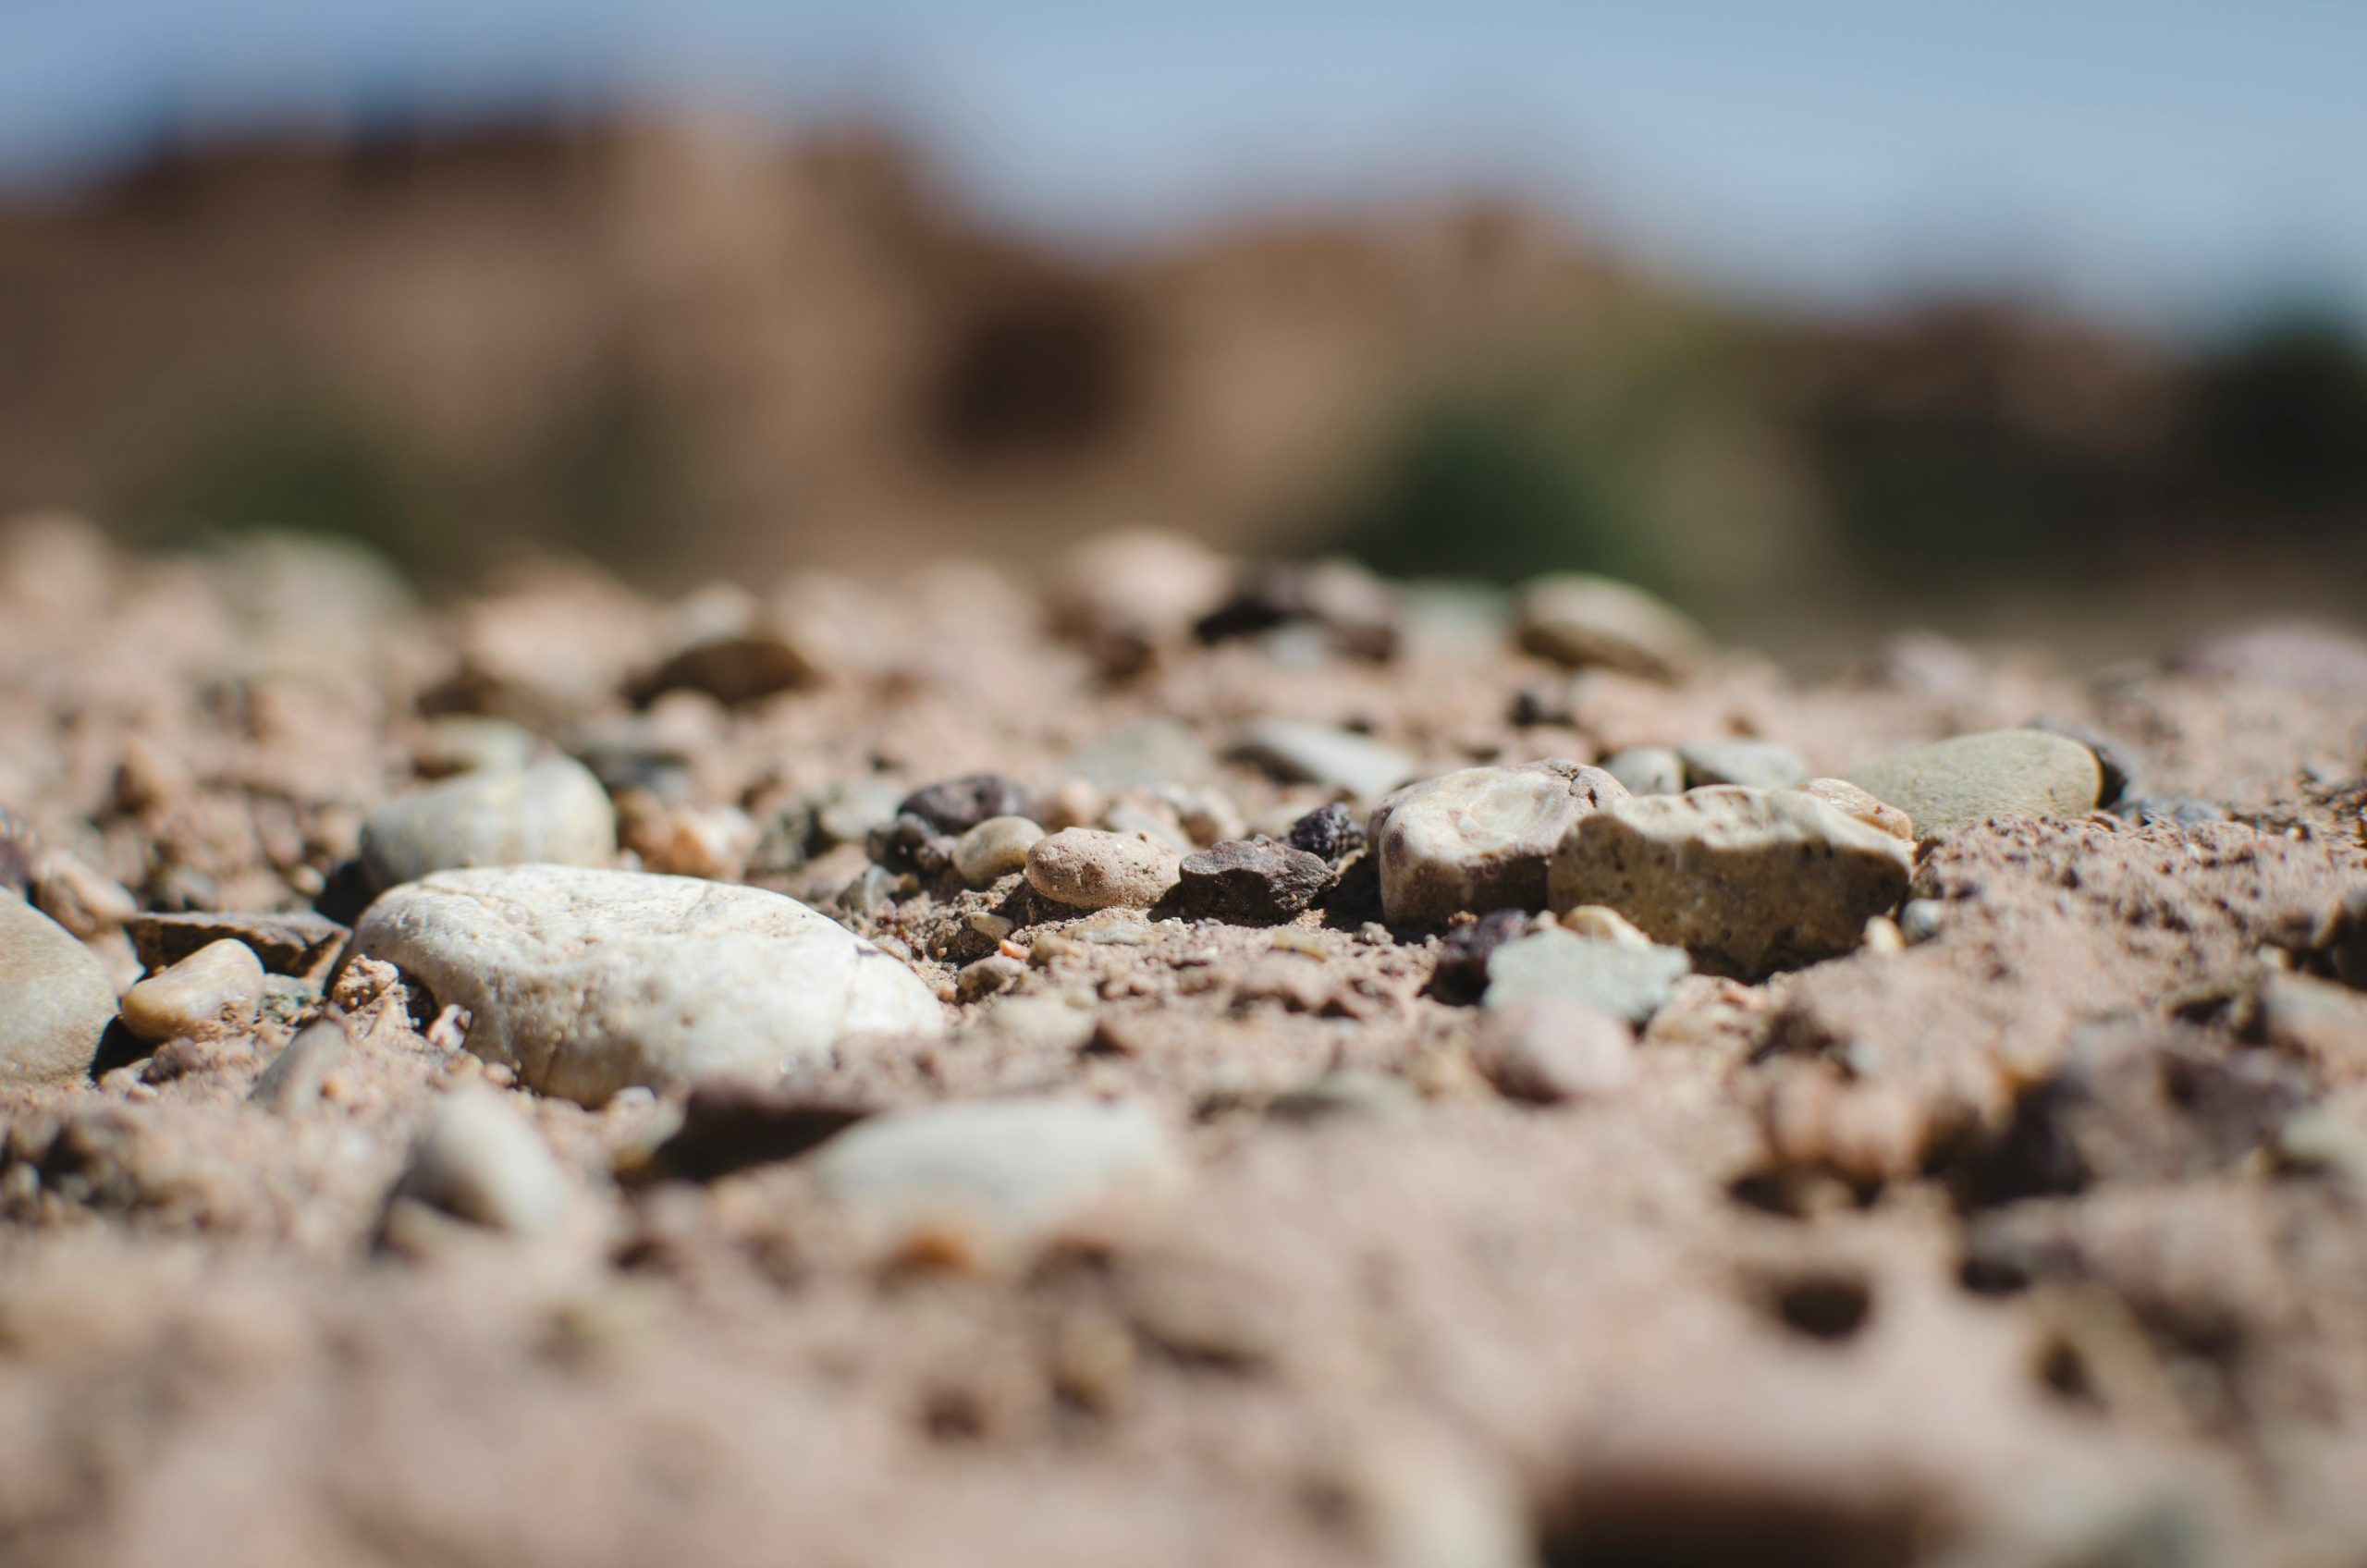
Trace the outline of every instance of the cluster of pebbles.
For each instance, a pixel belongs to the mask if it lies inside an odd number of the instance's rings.
[[[432,612],[366,557],[284,539],[134,560],[66,520],[0,532],[0,1550],[46,1561],[772,1561],[1936,1563],[2352,1562],[2367,1508],[2367,643],[2310,626],[2238,630],[2089,676],[1921,637],[1874,643],[1858,668],[1803,683],[1628,585],[1570,574],[1514,593],[1380,582],[1344,563],[1260,567],[1169,536],[1115,534],[1077,550],[1032,594],[980,566],[934,565],[888,588],[810,576],[658,604],[581,568],[543,566]]]

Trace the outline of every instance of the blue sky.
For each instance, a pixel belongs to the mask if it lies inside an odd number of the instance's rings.
[[[1122,243],[1245,208],[1490,183],[1554,203],[1612,238],[1724,287],[1842,302],[1946,284],[2014,284],[2142,321],[2203,324],[2290,294],[2367,307],[2367,1],[1999,0],[1944,6],[1909,0],[1630,0],[1625,4],[1145,4],[880,0],[857,7],[758,4],[754,0],[87,0],[11,7],[0,23],[0,179],[52,179],[135,145],[170,116],[226,126],[384,97],[465,107],[558,92],[711,95],[795,120],[865,109],[907,124],[964,191],[997,211],[1047,230]]]

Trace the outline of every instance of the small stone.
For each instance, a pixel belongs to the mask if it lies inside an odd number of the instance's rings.
[[[418,880],[435,872],[470,867],[534,864],[600,866],[613,860],[617,845],[615,815],[607,792],[588,768],[561,756],[521,771],[467,774],[388,802],[371,814],[362,827],[361,857],[378,887],[389,888]]]
[[[1615,801],[1582,818],[1552,859],[1550,893],[1555,909],[1599,902],[1616,910],[1655,940],[1685,947],[1707,968],[1749,977],[1855,949],[1870,916],[1889,912],[1904,896],[1912,867],[1910,846],[1804,792],[1718,786],[1680,794]]]
[[[451,714],[430,718],[413,749],[413,767],[423,777],[439,778],[471,772],[520,771],[531,766],[544,747],[539,736],[507,719],[470,714]]]
[[[66,928],[14,897],[0,896],[0,1084],[59,1083],[88,1079],[104,1034],[117,1013],[114,988],[97,960]]]
[[[298,1032],[259,1076],[250,1096],[251,1103],[280,1115],[290,1115],[317,1102],[328,1077],[345,1061],[351,1045],[344,1023],[332,1015],[319,1020]]]
[[[1846,778],[1907,814],[1920,836],[1934,837],[1994,817],[2078,815],[2096,806],[2103,778],[2095,753],[2076,741],[2037,730],[2020,729],[1966,735],[1910,749],[1852,770]]]
[[[1806,782],[1810,777],[1809,766],[1795,750],[1775,742],[1747,739],[1716,739],[1692,742],[1679,748],[1687,787],[1730,784],[1772,789],[1796,786]]]
[[[135,916],[125,928],[143,967],[152,971],[167,967],[224,938],[240,942],[253,952],[267,974],[305,979],[322,974],[348,934],[346,927],[317,914],[208,913],[192,914],[145,913]]]
[[[873,830],[893,823],[905,792],[886,779],[867,778],[828,787],[813,802],[813,851],[816,853],[840,844],[859,845],[866,842]]]
[[[493,1090],[464,1086],[447,1095],[393,1194],[484,1227],[527,1235],[548,1230],[561,1218],[568,1205],[569,1184],[544,1142]]]
[[[1004,876],[1024,869],[1028,851],[1045,836],[1043,827],[1022,815],[990,817],[962,834],[952,849],[952,863],[963,882],[972,887],[984,887]]]
[[[1451,928],[1440,942],[1432,974],[1431,988],[1441,999],[1453,1002],[1476,1001],[1487,986],[1487,961],[1498,948],[1527,931],[1531,924],[1527,911],[1509,909],[1491,912],[1470,923]]]
[[[1365,834],[1354,813],[1343,802],[1331,802],[1297,818],[1289,827],[1286,841],[1290,847],[1314,854],[1334,866],[1364,846]]]
[[[761,889],[646,874],[540,865],[441,873],[382,896],[357,925],[350,952],[392,963],[442,1005],[458,1004],[472,1015],[464,1047],[542,1091],[596,1107],[630,1084],[662,1089],[728,1072],[777,1072],[788,1062],[817,1057],[851,1032],[935,1034],[944,1027],[941,1007],[912,969],[794,900]]]
[[[872,831],[865,846],[870,858],[887,872],[933,877],[951,867],[955,840],[918,815],[901,812],[889,824]]]
[[[1497,948],[1487,962],[1488,982],[1481,1005],[1491,1010],[1542,998],[1560,998],[1641,1024],[1666,1001],[1676,983],[1691,971],[1690,960],[1682,949],[1660,946],[1635,947],[1623,942],[1585,937],[1557,927],[1518,937]]]
[[[1542,909],[1547,898],[1547,861],[1574,825],[1605,801],[1626,798],[1626,790],[1602,770],[1560,760],[1513,766],[1463,769],[1411,787],[1383,801],[1372,818],[1368,833],[1379,861],[1381,899],[1391,924],[1437,924],[1462,911],[1483,912],[1502,908]]]
[[[1556,1104],[1608,1094],[1623,1086],[1634,1077],[1632,1029],[1623,1017],[1564,996],[1539,996],[1502,1004],[1483,1013],[1470,1047],[1473,1063],[1506,1097],[1541,1104]]]
[[[1404,783],[1415,773],[1416,762],[1402,752],[1359,733],[1299,720],[1271,718],[1254,722],[1242,732],[1235,751],[1286,781],[1318,784],[1360,800],[1377,799]]]
[[[1941,900],[1919,898],[1907,900],[1900,908],[1897,924],[1902,937],[1908,945],[1915,945],[1929,940],[1938,933],[1944,918],[1945,905]]]
[[[619,838],[648,871],[722,881],[738,881],[747,874],[760,834],[755,823],[738,807],[727,804],[698,805],[668,802],[645,790],[620,791],[616,800]]]
[[[0,806],[0,891],[22,897],[30,884],[35,857],[39,847],[37,839],[31,826],[14,813]]]
[[[1652,947],[1651,939],[1616,911],[1603,905],[1582,905],[1562,913],[1559,922],[1563,928],[1581,937],[1613,942],[1637,949]]]
[[[1028,808],[1027,792],[1013,781],[998,774],[977,773],[931,785],[908,794],[897,806],[897,815],[917,817],[941,835],[957,836],[993,817],[1024,816]]]
[[[816,1172],[828,1192],[870,1217],[904,1230],[945,1224],[983,1228],[990,1240],[1016,1241],[1057,1225],[1084,1207],[1123,1186],[1174,1176],[1182,1163],[1171,1133],[1147,1108],[1134,1104],[1017,1098],[934,1105],[869,1119],[828,1143],[816,1157]]]
[[[1001,953],[988,955],[967,965],[961,971],[956,983],[958,998],[963,1002],[973,1003],[1009,989],[1026,975],[1026,964]]]
[[[30,902],[73,935],[86,940],[117,930],[137,917],[141,905],[129,890],[61,849],[48,846],[36,853],[29,884]]]
[[[175,964],[132,986],[121,999],[121,1016],[126,1026],[135,1036],[153,1042],[180,1038],[212,1040],[252,1030],[262,1000],[264,969],[253,952],[239,940],[224,939],[214,942]]]
[[[1863,931],[1862,946],[1869,954],[1886,955],[1903,951],[1907,944],[1899,925],[1888,916],[1877,915],[1869,918]]]
[[[1516,607],[1516,634],[1523,649],[1571,667],[1600,667],[1653,679],[1672,679],[1700,664],[1710,647],[1707,636],[1696,623],[1658,598],[1629,584],[1603,577],[1575,573],[1539,578],[1522,590]]]
[[[1356,657],[1383,660],[1394,654],[1398,640],[1398,607],[1392,589],[1364,568],[1345,559],[1261,564],[1245,570],[1232,596],[1196,623],[1196,633],[1207,643],[1276,632],[1286,628],[1304,627],[1318,631],[1331,649]]]
[[[687,596],[673,606],[661,631],[663,645],[656,665],[631,683],[630,693],[643,703],[661,693],[684,689],[700,692],[728,705],[748,703],[816,681],[823,674],[828,656],[800,633],[791,619],[735,584],[717,584]]]
[[[1841,810],[1845,815],[1911,845],[1915,840],[1914,824],[1904,811],[1884,802],[1857,785],[1839,778],[1812,778],[1796,787],[1800,790]]]
[[[1124,908],[1147,909],[1158,903],[1176,883],[1180,875],[1180,857],[1172,847],[1147,835],[1124,835],[1079,827],[1037,839],[1027,853],[1024,867],[1027,883],[1037,894],[1055,902],[1081,909]]]
[[[1291,920],[1309,906],[1334,880],[1331,866],[1318,855],[1266,839],[1222,842],[1183,858],[1175,900],[1180,913],[1243,925],[1274,925]]]
[[[1686,766],[1678,752],[1668,747],[1649,746],[1627,748],[1605,759],[1600,766],[1634,795],[1675,794],[1685,788]]]

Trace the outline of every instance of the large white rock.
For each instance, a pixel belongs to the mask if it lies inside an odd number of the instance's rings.
[[[939,1032],[944,1024],[941,1004],[904,964],[794,900],[769,891],[682,877],[553,865],[530,865],[440,873],[386,893],[365,912],[353,936],[353,952],[391,962],[445,1003],[471,1011],[466,1047],[545,1092],[596,1106],[625,1086],[668,1087],[726,1072],[768,1072],[825,1052],[851,1031]]]

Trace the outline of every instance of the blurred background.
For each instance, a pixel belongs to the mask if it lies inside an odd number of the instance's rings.
[[[1117,525],[1175,527],[1252,555],[1342,551],[1392,572],[1503,581],[1566,566],[1625,574],[1777,648],[1813,649],[1905,620],[2117,647],[2266,607],[2367,614],[2366,8],[2347,0],[1925,6],[1846,3],[1128,6],[883,0],[861,6],[455,0],[92,0],[0,19],[0,510],[74,508],[133,540],[178,544],[251,526],[345,535],[385,550],[433,591],[463,587],[524,553],[585,555],[654,593],[814,564],[890,572],[932,551],[978,554],[1025,570],[1081,535]]]

